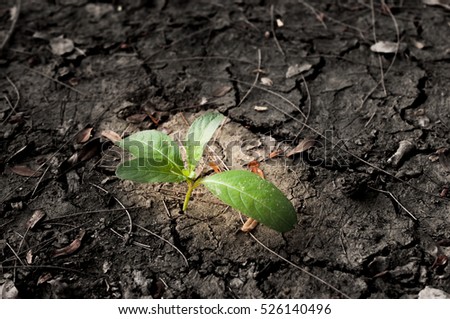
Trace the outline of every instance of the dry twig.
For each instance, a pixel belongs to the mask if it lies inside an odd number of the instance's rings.
[[[130,213],[129,212],[127,209],[118,198],[105,189],[95,184],[91,183],[90,184],[106,193],[107,194],[111,195],[118,204],[123,208],[126,213],[128,217],[129,223],[129,228],[128,235],[130,235],[131,234],[133,225]]]
[[[258,67],[257,67],[255,79],[253,83],[250,87],[237,106],[238,107],[240,106],[251,92],[256,85],[259,78],[259,76],[261,69],[261,51],[262,50],[258,49]]]
[[[275,32],[274,14],[274,5],[272,4],[270,8],[271,27],[272,35],[278,49],[285,58],[285,54],[279,42]]]

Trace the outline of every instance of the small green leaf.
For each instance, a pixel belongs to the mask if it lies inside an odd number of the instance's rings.
[[[128,179],[140,182],[176,182],[184,180],[183,171],[184,167],[179,148],[177,144],[167,135],[161,132],[154,130],[149,130],[136,133],[118,142],[118,145],[132,154],[136,158],[121,164],[117,169],[116,173],[119,178]]]
[[[296,212],[292,204],[276,186],[255,174],[248,171],[235,170],[225,172],[208,176],[201,181],[212,193],[224,202],[234,208],[240,211],[244,214],[255,219],[261,223],[279,232],[285,232],[293,228],[297,220]]]
[[[186,145],[187,160],[191,171],[195,170],[197,164],[201,158],[205,147],[223,120],[224,116],[218,113],[207,113],[202,116],[196,119],[192,124],[188,131]]]
[[[155,161],[151,158],[136,158],[122,163],[117,167],[116,174],[119,178],[143,183],[162,182],[180,182],[185,180],[185,177],[172,170],[172,166],[168,164],[164,165],[159,161]]]

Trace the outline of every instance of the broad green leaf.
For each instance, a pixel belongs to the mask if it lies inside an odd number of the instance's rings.
[[[121,178],[137,181],[152,182],[161,182],[180,181],[184,179],[182,170],[184,169],[183,163],[178,145],[167,135],[161,132],[154,130],[149,130],[136,133],[118,142],[118,145],[133,155],[136,159],[124,163],[119,166],[116,173]],[[144,175],[141,177],[137,176],[140,174]]]
[[[212,137],[214,133],[217,129],[222,121],[224,116],[218,113],[207,113],[202,116],[196,119],[192,124],[188,131],[187,136],[186,146],[187,159],[189,166],[189,168],[192,172],[201,158],[203,154],[204,149],[206,145]]]
[[[224,202],[234,208],[240,211],[244,214],[277,231],[281,232],[285,232],[293,228],[297,220],[296,212],[292,204],[278,188],[268,181],[249,171],[233,170],[212,175],[203,179],[202,183],[216,196]]]
[[[180,175],[176,172],[172,171],[171,166],[167,164],[165,165],[159,161],[155,162],[152,158],[136,158],[122,163],[118,166],[116,170],[116,174],[119,178],[143,183],[162,182],[180,182],[186,179],[184,176]]]

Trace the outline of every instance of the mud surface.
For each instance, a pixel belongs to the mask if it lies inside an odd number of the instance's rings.
[[[448,151],[450,124],[450,13],[445,8],[424,6],[420,1],[387,1],[388,9],[376,1],[374,11],[362,1],[284,1],[280,2],[250,1],[114,1],[114,5],[77,0],[59,0],[56,4],[23,0],[15,28],[1,55],[0,154],[1,179],[0,238],[1,282],[4,296],[27,298],[350,298],[417,298],[419,292],[428,286],[450,293],[450,271],[446,263],[450,248],[449,182],[450,162]],[[144,129],[159,129],[177,138],[197,116],[208,110],[217,110],[228,117],[209,153],[212,159],[222,165],[245,169],[248,162],[258,159],[266,177],[284,191],[298,211],[298,226],[282,235],[260,225],[251,235],[240,232],[241,216],[199,188],[186,214],[181,213],[184,185],[144,185],[118,180],[113,173],[121,157],[118,149],[101,133],[108,129],[122,136]],[[0,36],[5,38],[11,25],[11,10],[16,1],[8,0],[0,9]],[[289,152],[307,137],[317,140],[314,147],[293,156],[268,157],[273,151]],[[374,42],[399,40],[401,44],[385,53],[372,52]],[[29,220],[38,209],[46,216],[33,226]],[[400,144],[407,151],[398,153]]]

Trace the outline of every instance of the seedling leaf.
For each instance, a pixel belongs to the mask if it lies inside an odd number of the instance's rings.
[[[186,179],[185,177],[172,170],[172,166],[158,161],[157,162],[150,158],[136,158],[138,159],[133,159],[120,164],[116,170],[116,175],[122,179],[131,180],[135,182],[145,183],[162,182],[180,182]]]
[[[280,190],[271,183],[248,171],[238,170],[233,170],[212,175],[204,178],[202,182],[212,193],[224,202],[234,208],[240,211],[247,216],[255,219],[261,223],[279,232],[285,232],[293,228],[297,220],[295,209],[291,203]]]
[[[184,166],[178,145],[167,135],[161,132],[154,130],[149,130],[136,133],[118,142],[118,145],[132,154],[136,158],[120,164],[116,170],[116,174],[119,178],[132,180],[138,182],[179,182],[184,180],[183,171]]]
[[[128,151],[136,158],[148,158],[155,162],[161,162],[161,166],[170,166],[172,171],[176,172],[177,174],[182,175],[182,170],[184,166],[178,145],[167,135],[161,132],[154,130],[146,130],[133,134],[117,143],[117,145]]]
[[[187,160],[190,170],[193,171],[201,158],[205,147],[223,120],[224,116],[218,113],[206,113],[206,114],[196,119],[192,124],[188,131],[186,145]]]

